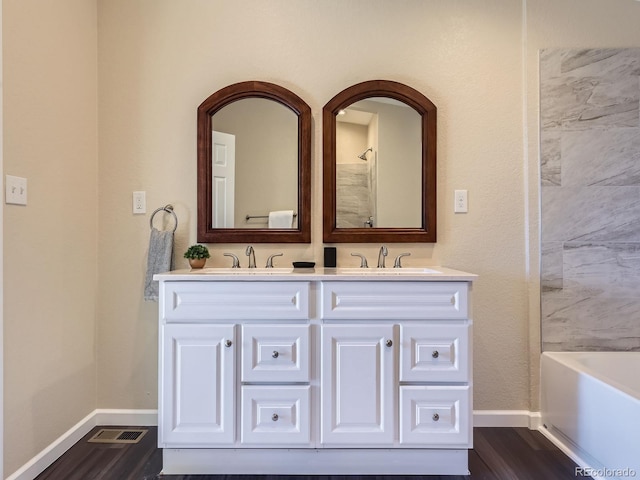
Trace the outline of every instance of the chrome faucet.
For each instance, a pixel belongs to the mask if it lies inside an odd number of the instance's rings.
[[[273,268],[273,258],[276,257],[283,256],[283,253],[276,253],[278,254],[273,254],[268,257],[265,268]]]
[[[388,250],[386,246],[382,245],[380,249],[378,259],[378,263],[377,267],[380,268],[385,268],[385,258],[388,254]]]
[[[356,253],[351,253],[351,256],[355,256],[359,257],[361,261],[360,266],[360,268],[368,268],[368,265],[366,257],[362,254]]]
[[[232,257],[233,261],[231,269],[232,268],[240,268],[239,260],[237,256],[231,253],[223,253],[224,256],[227,256]]]
[[[250,245],[246,248],[245,254],[249,257],[249,261],[248,268],[256,268],[256,264],[254,248]]]
[[[401,261],[402,257],[408,256],[412,255],[409,253],[400,253],[396,258],[394,262],[394,268],[402,268],[402,264]]]

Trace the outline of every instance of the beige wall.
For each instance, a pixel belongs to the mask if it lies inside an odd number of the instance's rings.
[[[96,408],[96,349],[95,340],[97,281],[97,36],[96,3],[84,0],[5,0],[3,4],[4,136],[4,173],[28,178],[28,206],[4,205],[4,361],[5,383],[4,416],[5,474],[10,474]]]
[[[253,79],[277,82],[304,98],[313,110],[313,206],[312,245],[258,245],[258,263],[277,250],[286,252],[282,265],[296,259],[322,259],[321,164],[322,106],[338,92],[357,82],[379,78],[403,82],[421,91],[438,106],[438,242],[433,245],[389,245],[390,255],[411,250],[407,265],[442,264],[481,275],[474,287],[474,409],[537,409],[539,334],[537,119],[537,50],[542,47],[607,46],[638,46],[640,3],[629,0],[460,0],[243,1],[97,0],[99,165],[96,160],[95,3],[85,0],[5,0],[3,21],[5,88],[4,113],[5,173],[29,177],[29,207],[5,207],[4,231],[5,289],[5,471],[10,473],[94,408],[155,408],[157,404],[157,304],[141,300],[149,230],[148,217],[131,215],[131,191],[146,190],[148,211],[172,202],[180,221],[176,239],[176,267],[187,265],[180,254],[196,239],[196,108],[209,94],[231,83]],[[338,245],[338,264],[354,265],[350,253],[357,250],[374,259],[379,245]],[[211,245],[213,266],[227,265],[223,250],[243,255],[244,245]],[[469,214],[453,214],[453,189],[469,189]],[[365,25],[377,35],[353,35],[354,25]],[[19,254],[41,251],[39,258]]]
[[[336,164],[361,164],[365,162],[357,157],[368,148],[368,134],[369,128],[364,125],[346,122],[337,121],[336,124]],[[367,155],[371,155],[370,151]]]
[[[421,175],[422,133],[421,117],[412,108],[377,102],[377,118],[379,126],[378,148],[376,154],[377,183],[376,201],[377,205],[376,227],[420,227],[422,223],[422,179]]]
[[[195,107],[213,91],[240,80],[259,79],[281,84],[302,96],[311,105],[314,117],[313,172],[313,245],[259,246],[257,260],[278,249],[286,252],[282,263],[301,258],[321,259],[321,107],[340,90],[359,81],[380,78],[402,81],[425,93],[438,107],[438,164],[439,236],[437,245],[390,245],[391,255],[408,249],[414,253],[407,264],[443,264],[480,274],[475,287],[475,409],[536,409],[539,342],[537,256],[537,172],[529,144],[536,136],[537,80],[531,54],[539,43],[582,44],[605,43],[629,44],[638,34],[632,21],[640,6],[629,0],[618,0],[614,7],[607,0],[537,0],[524,10],[522,3],[505,0],[461,1],[341,2],[287,1],[195,2],[100,2],[101,160],[101,275],[103,304],[99,336],[99,405],[106,406],[155,407],[155,338],[155,307],[139,300],[146,242],[146,220],[127,216],[132,189],[147,189],[150,206],[174,202],[181,222],[177,235],[178,253],[195,240]],[[375,256],[378,245],[339,245],[338,263],[350,264],[353,249]],[[470,213],[453,215],[453,189],[469,189]],[[212,245],[211,265],[226,265],[222,251],[242,252],[244,245]],[[138,244],[123,255],[118,234],[110,227],[124,217],[125,237]],[[390,35],[355,36],[350,33],[355,21]],[[120,349],[139,360],[130,377],[109,374],[128,368],[131,358],[116,355]],[[145,85],[135,96],[122,95],[123,85]],[[128,182],[106,172],[130,170]],[[148,347],[133,354],[137,335]],[[116,283],[125,271],[131,282]],[[109,302],[116,296],[122,303]],[[175,172],[183,172],[176,182]]]
[[[108,0],[99,2],[100,155],[100,278],[98,319],[98,403],[100,407],[147,408],[156,407],[156,305],[142,301],[142,285],[148,236],[148,218],[130,214],[131,191],[146,190],[149,209],[172,202],[181,221],[177,233],[177,267],[186,265],[180,255],[196,238],[196,108],[208,95],[229,84],[246,80],[263,80],[280,84],[300,95],[311,106],[313,115],[313,190],[312,245],[258,245],[257,261],[262,264],[268,254],[284,250],[283,265],[297,259],[322,259],[321,164],[322,106],[338,92],[360,81],[382,78],[406,83],[425,94],[438,106],[438,244],[389,246],[391,256],[411,250],[407,265],[442,264],[480,274],[475,288],[475,348],[476,376],[474,405],[478,409],[527,409],[529,405],[526,260],[524,248],[522,49],[521,5],[511,0],[446,2],[440,1],[274,1],[197,2]],[[338,245],[338,264],[355,265],[350,253],[356,250],[374,258],[380,245]],[[236,252],[245,263],[244,245],[211,245],[211,266],[228,265],[221,252]],[[453,215],[453,189],[468,188],[471,209],[468,215]],[[353,35],[353,24],[366,25],[378,35]]]

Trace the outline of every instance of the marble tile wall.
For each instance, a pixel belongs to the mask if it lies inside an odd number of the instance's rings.
[[[368,220],[372,215],[370,197],[370,185],[369,170],[367,164],[342,164],[338,163],[336,167],[336,213],[337,219],[336,224],[338,228],[361,228],[365,226],[364,222]]]
[[[541,145],[540,150],[541,198],[541,283],[542,349],[548,351],[615,350],[640,350],[640,48],[624,49],[549,49],[540,52]]]

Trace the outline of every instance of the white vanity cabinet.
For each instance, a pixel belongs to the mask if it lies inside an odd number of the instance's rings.
[[[469,331],[471,327],[468,318],[468,285],[464,282],[334,282],[321,283],[322,311],[322,407],[322,444],[339,446],[370,445],[382,446],[470,447],[472,443]]]
[[[159,381],[159,438],[165,474],[400,474],[467,474],[468,450],[472,445],[472,387],[470,293],[474,275],[445,269],[438,275],[381,276],[341,275],[334,270],[315,269],[304,273],[220,273],[205,269],[198,273],[176,271],[157,276],[160,282]]]
[[[177,282],[162,282],[160,295],[159,445],[163,447],[233,447],[239,444],[309,444],[309,314],[308,310],[309,282],[203,282],[181,281]],[[276,390],[279,385],[287,385],[286,389]],[[273,392],[282,391],[280,398]]]

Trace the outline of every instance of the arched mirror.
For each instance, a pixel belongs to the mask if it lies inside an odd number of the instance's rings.
[[[323,110],[323,242],[436,242],[436,107],[427,97],[409,86],[393,81],[375,80],[361,83],[345,89],[328,102]]]
[[[310,203],[311,109],[301,98],[286,88],[267,82],[249,81],[231,85],[212,94],[199,106],[197,115],[198,129],[198,243],[310,243]]]

